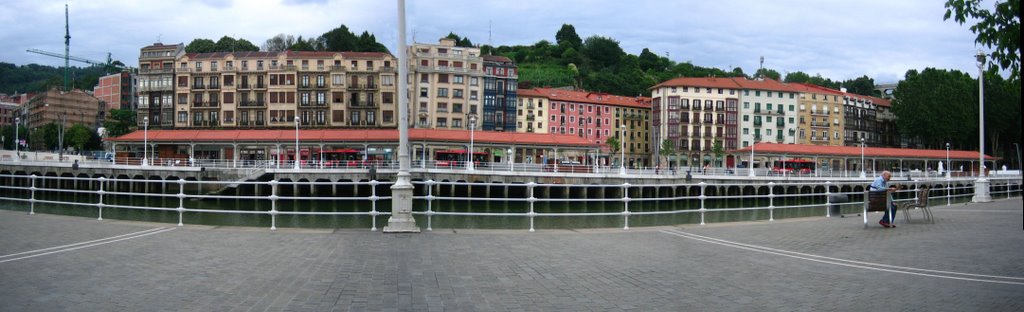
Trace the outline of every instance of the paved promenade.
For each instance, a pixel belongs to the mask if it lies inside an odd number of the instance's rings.
[[[871,214],[872,228],[863,229],[860,217],[803,219],[671,227],[572,231],[523,231],[441,230],[415,235],[395,235],[359,230],[256,229],[144,223],[0,211],[0,311],[571,311],[699,311],[716,310],[783,311],[1024,311],[1024,215],[1020,198],[984,204],[942,206],[935,208],[936,224],[898,222],[898,228],[884,229],[875,224],[881,215]]]

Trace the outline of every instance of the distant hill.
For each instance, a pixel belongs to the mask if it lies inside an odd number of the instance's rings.
[[[63,78],[64,72],[63,68],[44,65],[31,64],[18,66],[10,63],[0,62],[0,93],[12,94],[16,92],[20,93],[33,92],[42,92],[53,86],[63,86]],[[72,66],[70,75],[72,79],[71,84],[75,88],[91,91],[98,82],[98,78],[113,72],[102,66],[78,67]]]

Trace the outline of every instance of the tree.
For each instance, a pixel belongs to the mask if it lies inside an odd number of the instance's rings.
[[[811,77],[807,74],[800,71],[791,72],[786,75],[783,81],[787,83],[806,83],[810,81]]]
[[[638,61],[640,69],[644,71],[655,69],[661,71],[665,70],[666,68],[662,62],[660,57],[653,53],[647,48],[644,48],[638,57]]]
[[[872,96],[879,96],[878,92],[876,92],[875,87],[874,80],[865,75],[852,80],[847,80],[842,83],[842,86],[846,87],[848,92],[861,95]]]
[[[245,39],[240,38],[236,40],[235,44],[234,51],[260,51],[259,47],[258,47],[251,42]]]
[[[282,33],[275,36],[265,41],[262,47],[262,50],[268,52],[279,52],[287,50],[291,46],[296,42],[294,36],[288,35]]]
[[[578,50],[581,48],[583,42],[580,37],[577,33],[573,25],[569,24],[563,24],[557,32],[555,36],[557,44],[561,46],[563,43],[570,47],[574,48]]]
[[[775,80],[779,80],[781,79],[781,75],[778,71],[771,69],[765,68],[761,68],[755,73],[755,77],[763,77]]]
[[[110,112],[110,116],[105,120],[104,125],[107,137],[117,137],[131,132],[136,126],[136,116],[134,112],[130,110],[112,109]]]
[[[722,158],[725,154],[725,151],[721,140],[715,140],[712,147],[712,152],[715,156],[716,165],[719,165]]]
[[[314,51],[315,49],[313,45],[313,40],[304,40],[301,35],[296,39],[296,42],[288,48],[289,50],[296,51]]]
[[[944,16],[944,20],[952,19],[962,25],[969,19],[977,20],[976,24],[970,26],[970,30],[977,35],[975,42],[994,49],[991,53],[992,62],[1004,70],[1011,70],[1012,80],[1021,80],[1020,63],[1021,49],[1019,45],[1020,31],[1020,0],[996,1],[995,10],[991,11],[980,8],[981,0],[948,0],[945,4],[946,11]]]
[[[625,53],[620,46],[619,42],[611,38],[599,36],[591,36],[586,39],[580,51],[587,62],[587,64],[595,69],[601,69],[616,65],[621,60]]]
[[[605,145],[608,146],[612,154],[614,154],[618,153],[621,144],[620,139],[618,136],[610,136],[612,137],[608,137],[605,141]]]
[[[215,42],[209,39],[202,38],[198,38],[191,41],[185,48],[186,53],[204,53],[215,52],[217,48]]]
[[[73,148],[77,151],[83,151],[90,142],[93,134],[92,130],[81,124],[73,125],[65,131],[65,144]]]
[[[674,141],[668,139],[664,139],[661,144],[659,154],[665,157],[667,162],[669,163],[668,167],[672,167],[670,155],[673,155],[677,153],[675,146]]]
[[[955,70],[950,71],[931,68],[926,68],[920,73],[915,70],[908,71],[903,80],[899,82],[894,93],[893,111],[897,118],[896,122],[900,133],[906,136],[919,138],[929,147],[936,148],[950,142],[965,149],[977,146],[977,82],[966,74]]]

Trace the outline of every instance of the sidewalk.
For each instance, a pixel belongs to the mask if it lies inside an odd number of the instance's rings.
[[[896,311],[1023,310],[1024,298],[1024,216],[1019,199],[987,203],[935,207],[936,224],[905,224],[898,220],[898,228],[862,227],[861,217],[817,218],[670,227],[596,230],[500,231],[450,230],[396,235],[358,230],[325,230],[228,228],[119,221],[99,221],[85,218],[0,211],[0,311],[46,311],[53,310],[150,311],[182,310],[203,311],[370,311],[391,310],[414,311],[699,311],[703,310]],[[87,241],[96,241],[88,245],[34,251]],[[868,219],[876,223],[881,214],[871,214]]]

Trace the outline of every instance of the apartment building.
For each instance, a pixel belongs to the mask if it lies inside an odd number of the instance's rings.
[[[106,114],[109,115],[110,110],[115,109],[136,110],[135,99],[136,87],[135,82],[137,78],[136,74],[126,71],[122,72],[100,77],[97,84],[93,90],[93,95],[105,103]]]
[[[517,94],[518,104],[515,116],[516,124],[516,132],[535,133],[548,133],[547,122],[545,115],[546,110],[545,106],[550,103],[547,97],[542,94],[538,89],[518,89]]]
[[[138,85],[137,89],[138,95],[137,103],[138,107],[136,120],[139,127],[143,126],[144,119],[148,118],[150,128],[171,128],[175,127],[174,116],[174,65],[176,60],[184,55],[184,44],[165,45],[159,42],[149,46],[143,47],[140,52],[139,63]]]
[[[868,97],[876,106],[877,111],[876,116],[876,128],[878,135],[878,139],[876,143],[878,147],[905,147],[897,128],[896,121],[896,116],[892,109],[892,104],[890,100],[885,98],[872,97]]]
[[[507,131],[515,131],[517,120],[515,116],[517,109],[516,95],[517,89],[518,69],[515,63],[507,57],[499,56],[483,55],[484,81],[483,93],[484,97],[482,130]]]
[[[742,118],[740,122],[740,139],[743,147],[759,142],[783,143],[796,144],[797,125],[797,109],[799,91],[791,86],[771,79],[752,79],[734,78],[742,89],[740,114]]]
[[[845,87],[840,90],[845,94],[843,99],[844,115],[845,122],[844,129],[844,146],[859,146],[862,142],[868,146],[878,146],[880,139],[877,133],[878,113],[878,105],[874,101],[875,98],[846,92]]]
[[[799,90],[800,94],[799,98],[797,143],[828,146],[843,146],[844,140],[843,135],[845,122],[843,104],[844,92],[810,84],[795,83],[790,85]]]
[[[329,52],[288,51],[284,52],[240,52],[188,53],[177,59],[175,91],[177,109],[174,122],[176,127],[234,127],[239,128],[294,127],[296,117],[300,127],[392,127],[396,126],[395,67],[396,62],[391,54],[371,52]]]
[[[736,79],[711,77],[701,78],[684,77],[668,80],[652,87],[651,119],[651,141],[655,145],[652,151],[655,159],[669,161],[665,166],[700,166],[703,161],[713,161],[712,149],[715,141],[721,141],[724,150],[737,149],[739,104],[742,87]],[[662,155],[662,147],[669,147],[673,150],[669,155]],[[683,155],[678,159],[674,158],[678,155]]]
[[[520,89],[518,93],[526,106],[522,110],[526,116],[520,116],[517,109],[517,122],[523,122],[526,127],[518,130],[524,132],[532,126],[534,132],[545,133],[542,128],[546,126],[546,133],[578,136],[596,144],[604,144],[609,137],[624,138],[619,142],[625,145],[626,161],[627,166],[642,166],[650,164],[650,98],[640,97],[626,97],[602,93],[546,88]],[[598,155],[599,163],[606,165],[617,162],[619,157],[611,157],[607,155]],[[586,157],[583,155],[565,155],[569,157]]]
[[[495,83],[495,95],[494,102],[487,105],[495,108],[493,115],[480,116],[483,93],[484,74],[483,63],[479,48],[467,47],[456,47],[454,39],[442,38],[438,44],[414,44],[409,51],[410,56],[411,88],[410,104],[412,127],[419,128],[454,129],[469,129],[470,115],[477,119],[476,125],[486,124],[491,125],[506,125],[507,110],[502,110],[503,114],[498,114],[497,91],[506,89],[508,84],[498,87],[499,78],[493,76]]]

